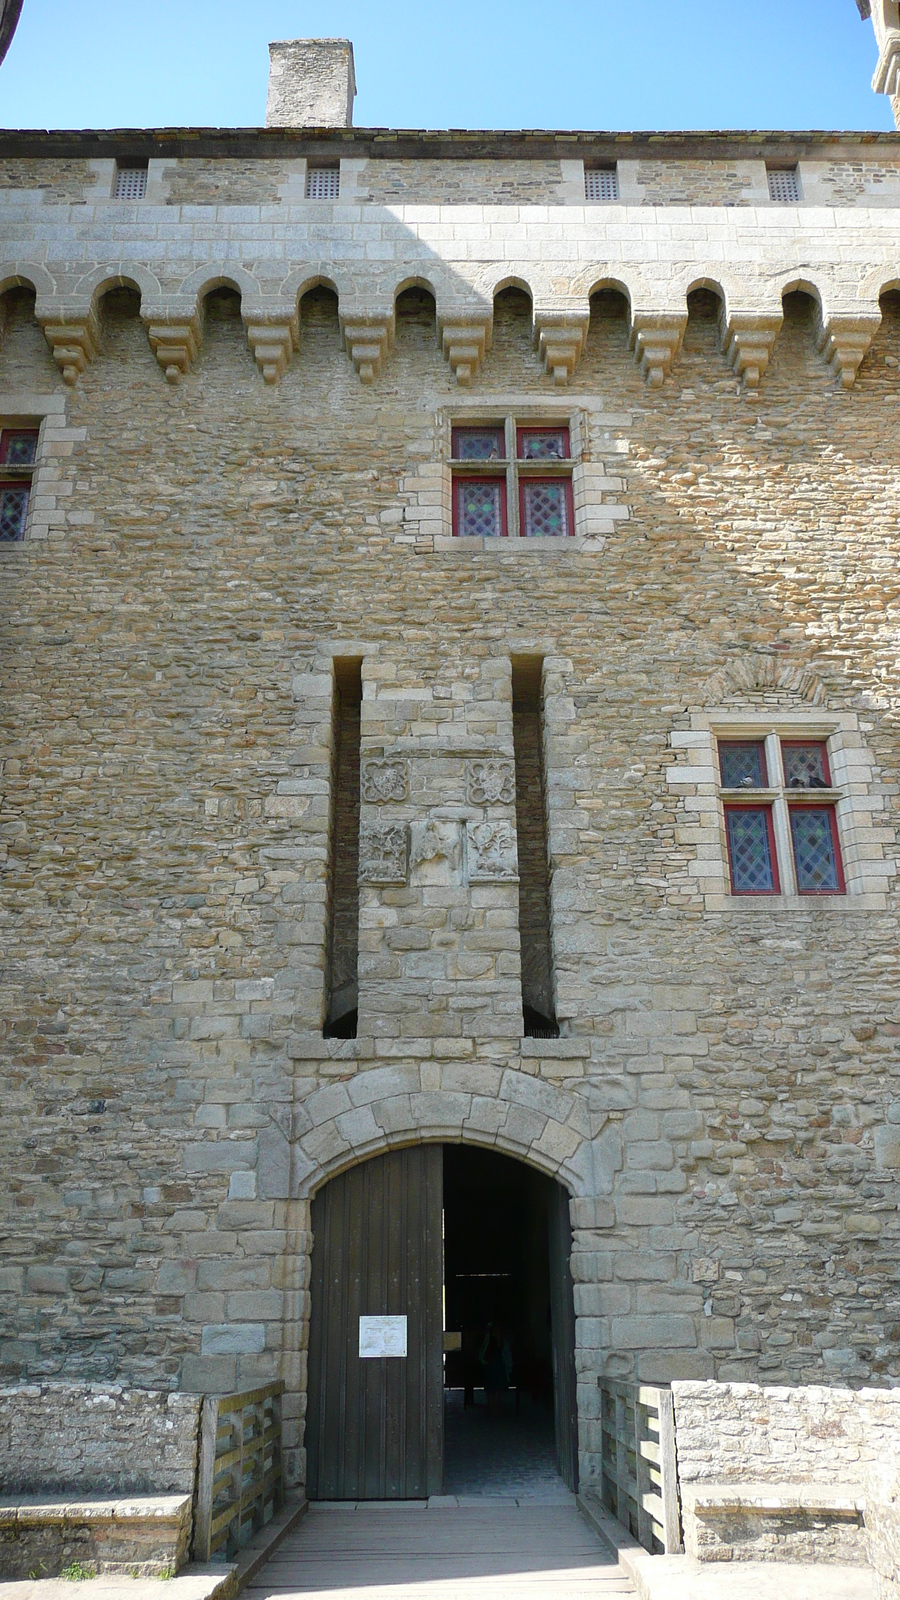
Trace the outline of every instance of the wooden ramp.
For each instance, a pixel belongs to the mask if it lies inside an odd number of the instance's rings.
[[[483,1498],[476,1503],[435,1506],[426,1502],[332,1507],[315,1504],[294,1533],[288,1537],[244,1593],[251,1600],[285,1600],[292,1596],[327,1595],[332,1600],[512,1600],[608,1600],[637,1593],[619,1570],[613,1555],[582,1519],[573,1504],[521,1503]]]

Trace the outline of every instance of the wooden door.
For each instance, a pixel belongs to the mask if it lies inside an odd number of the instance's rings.
[[[331,1180],[315,1197],[312,1208],[313,1248],[307,1427],[309,1499],[417,1499],[441,1492],[443,1475],[442,1280],[442,1146],[422,1144],[368,1160]],[[359,1357],[360,1316],[406,1316],[407,1356]]]
[[[568,1193],[559,1183],[552,1183],[550,1191],[548,1213],[550,1288],[555,1427],[558,1468],[565,1483],[574,1493],[578,1487],[578,1427],[575,1352],[575,1323],[573,1289],[570,1261],[572,1243]]]

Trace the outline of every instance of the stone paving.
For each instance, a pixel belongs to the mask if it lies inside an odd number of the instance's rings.
[[[556,1463],[553,1414],[551,1408],[534,1405],[523,1395],[517,1408],[511,1393],[497,1415],[488,1410],[481,1391],[476,1391],[477,1405],[463,1408],[461,1390],[448,1390],[445,1409],[445,1493],[462,1501],[468,1498],[502,1498],[518,1502],[571,1503],[572,1497],[560,1477]]]

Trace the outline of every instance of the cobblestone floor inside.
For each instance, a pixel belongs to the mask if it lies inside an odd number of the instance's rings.
[[[482,1390],[476,1390],[476,1404],[464,1408],[461,1388],[445,1391],[445,1494],[463,1498],[483,1498],[563,1504],[572,1498],[557,1470],[552,1407],[536,1404],[523,1394],[517,1408],[513,1392],[504,1397],[499,1413],[489,1411]]]

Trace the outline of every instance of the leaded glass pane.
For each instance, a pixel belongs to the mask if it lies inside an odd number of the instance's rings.
[[[774,892],[775,884],[770,847],[767,809],[730,809],[726,810],[729,855],[733,888],[735,892],[751,893]]]
[[[474,481],[458,481],[456,485],[457,501],[457,534],[466,537],[494,537],[502,535],[502,485],[498,480],[486,479]]]
[[[29,465],[35,463],[38,437],[38,430],[4,430],[2,436],[2,447],[0,447],[0,461],[8,466]]]
[[[502,459],[504,454],[503,431],[495,428],[460,428],[454,430],[453,441],[453,450],[454,458],[460,460],[481,461]]]
[[[526,482],[523,487],[524,526],[523,533],[525,537],[550,537],[569,536],[569,526],[567,485],[564,479]]]
[[[798,891],[803,892],[840,892],[840,887],[831,821],[831,808],[790,807],[791,826]]]
[[[782,751],[786,786],[796,788],[818,788],[829,787],[824,745],[820,743],[812,743],[807,745],[793,744],[782,744]]]
[[[719,742],[721,785],[726,788],[760,788],[766,786],[766,772],[763,741],[753,742]]]
[[[24,484],[0,486],[0,541],[6,542],[18,540],[23,536],[29,497],[29,486]]]
[[[520,435],[519,448],[520,460],[542,460],[549,459],[558,460],[569,459],[568,429],[548,429],[546,430],[523,430]]]

